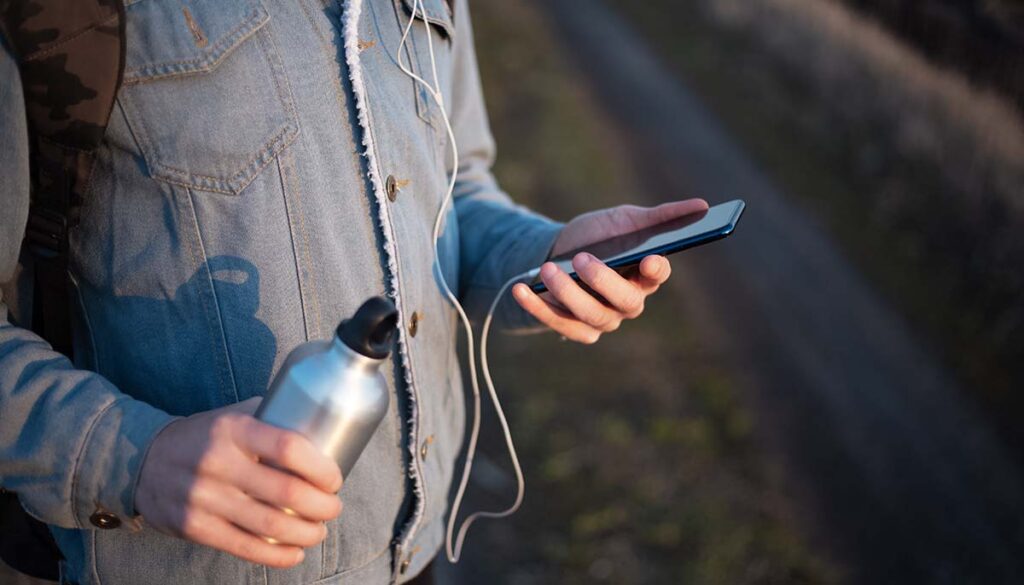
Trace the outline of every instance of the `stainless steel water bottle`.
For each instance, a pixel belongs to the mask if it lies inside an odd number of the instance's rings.
[[[336,460],[345,479],[387,412],[390,396],[379,367],[389,355],[398,317],[396,307],[384,297],[373,297],[365,302],[351,318],[340,323],[332,341],[312,341],[299,346],[289,355],[256,413],[257,418],[269,424],[296,431],[304,435],[326,454]]]

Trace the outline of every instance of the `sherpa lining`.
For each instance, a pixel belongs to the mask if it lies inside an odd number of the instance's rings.
[[[362,133],[363,154],[368,160],[368,172],[377,206],[380,225],[383,235],[389,275],[390,294],[400,315],[400,323],[406,323],[405,313],[401,301],[398,258],[386,194],[379,170],[375,143],[370,123],[370,110],[361,68],[358,31],[363,0],[347,0],[343,16],[344,51],[356,104],[358,122]],[[409,474],[412,479],[416,498],[413,516],[402,530],[406,537],[400,546],[405,549],[415,533],[415,529],[423,518],[425,505],[425,492],[417,452],[418,423],[417,408],[417,395],[413,380],[406,332],[405,327],[399,327],[399,348],[403,374],[409,396],[412,411],[409,418],[410,430],[409,448],[410,462]]]

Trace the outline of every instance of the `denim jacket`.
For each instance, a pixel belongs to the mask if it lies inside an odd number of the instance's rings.
[[[494,153],[479,82],[466,0],[424,0],[426,23],[417,18],[404,53],[414,72],[431,80],[427,35],[432,39],[440,82],[461,155],[454,165],[440,111],[427,92],[401,71],[395,58],[414,0],[197,0],[127,0],[127,46],[125,78],[96,161],[80,223],[71,233],[69,274],[73,290],[74,364],[29,332],[31,263],[17,257],[28,206],[28,156],[22,91],[10,53],[0,49],[0,278],[5,283],[0,301],[0,485],[19,494],[27,511],[49,524],[65,556],[61,576],[68,583],[115,585],[158,583],[264,584],[401,582],[414,576],[433,558],[443,540],[448,494],[464,428],[463,391],[455,348],[457,320],[432,273],[431,231],[450,173],[457,172],[456,196],[439,245],[443,272],[477,322],[505,279],[542,263],[562,226],[511,203],[489,172]],[[303,564],[288,570],[269,569],[152,530],[136,517],[134,493],[143,459],[154,436],[175,418],[261,395],[290,349],[307,340],[329,338],[337,322],[370,296],[385,293],[397,304],[403,327],[385,375],[394,394],[390,411],[340,493],[346,507],[322,545],[307,550]],[[526,315],[507,302],[501,316],[508,327],[527,325]]]

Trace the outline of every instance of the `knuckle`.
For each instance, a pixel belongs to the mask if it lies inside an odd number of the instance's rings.
[[[211,426],[211,434],[216,437],[222,437],[231,435],[239,424],[240,416],[234,413],[224,413],[216,418]]]
[[[282,520],[276,513],[268,511],[262,511],[256,521],[257,529],[262,535],[273,536],[281,534],[284,528]]]
[[[222,460],[222,454],[219,448],[210,448],[202,453],[196,463],[196,470],[199,475],[215,475],[219,473],[223,465]]]
[[[279,462],[287,466],[298,460],[302,448],[301,439],[298,435],[291,432],[281,432],[277,437],[274,449],[274,453]]]
[[[259,546],[255,543],[247,539],[237,542],[235,549],[234,554],[244,559],[259,563],[269,564],[269,560],[268,555],[262,554]]]
[[[303,489],[302,482],[298,479],[289,477],[282,480],[281,484],[278,490],[278,503],[282,504],[286,507],[293,507],[295,503],[300,502]]]
[[[203,523],[199,514],[191,508],[187,508],[184,512],[181,518],[179,529],[182,535],[191,539],[195,539],[202,534]]]
[[[582,338],[582,343],[586,345],[592,345],[596,343],[600,339],[601,333],[599,332],[593,332],[585,335],[583,339]]]
[[[584,275],[586,280],[594,289],[602,288],[608,283],[609,274],[605,267],[595,262],[593,262],[584,268]]]
[[[639,316],[643,311],[645,307],[645,303],[644,296],[637,291],[633,291],[627,298],[623,304],[623,308],[625,309],[625,313],[631,317]]]
[[[584,320],[593,327],[601,330],[605,330],[613,325],[615,320],[607,311],[597,310],[589,312]]]

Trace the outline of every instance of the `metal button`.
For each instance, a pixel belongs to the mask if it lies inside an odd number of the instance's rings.
[[[392,175],[388,175],[385,184],[387,196],[390,201],[394,202],[397,197],[398,188],[396,178]]]
[[[417,334],[419,328],[419,324],[422,319],[421,315],[418,311],[414,311],[410,319],[408,329],[410,336],[415,337]]]
[[[96,510],[90,517],[90,522],[99,529],[115,529],[121,526],[121,520],[114,514],[106,511]]]
[[[426,439],[421,446],[420,452],[421,460],[425,460],[427,456],[429,446],[433,443],[434,439],[434,435],[429,435]]]
[[[399,568],[400,574],[405,574],[407,571],[415,554],[420,550],[420,546],[415,546],[411,551],[407,557],[402,562]]]

